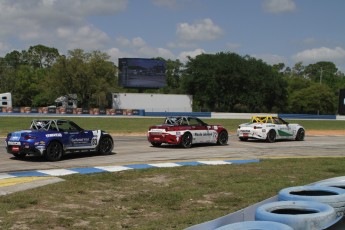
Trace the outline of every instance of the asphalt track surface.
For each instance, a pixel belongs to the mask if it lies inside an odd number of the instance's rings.
[[[43,157],[29,156],[23,159],[16,159],[10,154],[6,153],[4,138],[0,138],[0,173],[35,170],[52,169],[78,168],[99,166],[116,165],[122,165],[140,163],[149,163],[202,160],[246,159],[283,158],[310,157],[345,157],[345,136],[327,136],[323,135],[317,136],[306,136],[304,141],[278,141],[274,143],[269,143],[262,141],[252,141],[242,142],[234,135],[230,135],[228,145],[223,146],[213,145],[196,145],[189,149],[184,149],[177,146],[167,145],[163,145],[160,147],[154,147],[147,141],[146,136],[113,136],[115,145],[113,153],[109,155],[100,155],[96,153],[77,153],[66,155],[61,161],[53,162],[46,161]]]

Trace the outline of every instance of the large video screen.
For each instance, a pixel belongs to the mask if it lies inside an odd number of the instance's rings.
[[[161,60],[150,59],[140,58],[119,58],[119,85],[126,88],[149,88],[153,89],[165,87],[166,83],[166,71],[165,62]]]

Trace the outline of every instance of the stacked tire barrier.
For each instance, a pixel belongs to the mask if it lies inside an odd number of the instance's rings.
[[[278,201],[263,205],[257,208],[255,216],[256,220],[272,221],[286,224],[296,230],[326,229],[334,225],[344,216],[345,208],[345,180],[344,176],[339,178],[333,178],[310,185],[304,186],[291,187],[283,189],[278,193]]]
[[[247,208],[247,212],[242,213],[243,217],[253,212],[254,214],[253,219],[239,220],[239,215],[234,213],[224,217],[188,228],[188,230],[204,230],[206,227],[215,226],[211,229],[222,230],[269,230],[277,229],[310,230],[317,230],[326,229],[332,230],[345,229],[345,177],[340,177],[332,178],[317,182],[309,185],[290,187],[280,190],[274,200],[253,205]]]

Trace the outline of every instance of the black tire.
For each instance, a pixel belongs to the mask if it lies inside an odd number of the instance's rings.
[[[266,140],[267,142],[271,143],[275,142],[276,138],[276,134],[275,130],[270,130],[267,135]]]
[[[303,141],[305,136],[305,130],[302,128],[300,128],[297,133],[295,139],[297,141]]]
[[[188,132],[184,134],[181,139],[181,146],[184,148],[190,148],[192,145],[192,134]]]
[[[13,153],[13,156],[16,158],[21,159],[25,158],[26,154],[27,153]]]
[[[228,141],[228,132],[225,130],[224,130],[220,132],[218,136],[217,144],[220,145],[226,145]]]
[[[162,144],[163,143],[155,142],[151,142],[152,146],[157,147],[161,146]]]
[[[63,149],[62,145],[58,142],[56,141],[52,141],[48,146],[46,150],[45,158],[50,161],[56,161],[60,160],[63,155]]]
[[[239,137],[239,140],[242,141],[248,141],[248,138],[244,137]]]
[[[106,137],[102,137],[99,142],[98,147],[98,152],[101,154],[109,154],[111,153],[113,149],[113,144],[114,146],[112,138],[108,136],[104,136]]]

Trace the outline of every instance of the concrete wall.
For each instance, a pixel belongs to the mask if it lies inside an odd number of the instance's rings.
[[[192,112],[192,95],[167,94],[159,94],[137,93],[113,93],[112,96],[113,101],[112,108],[117,109],[134,109],[145,110],[145,112]]]

